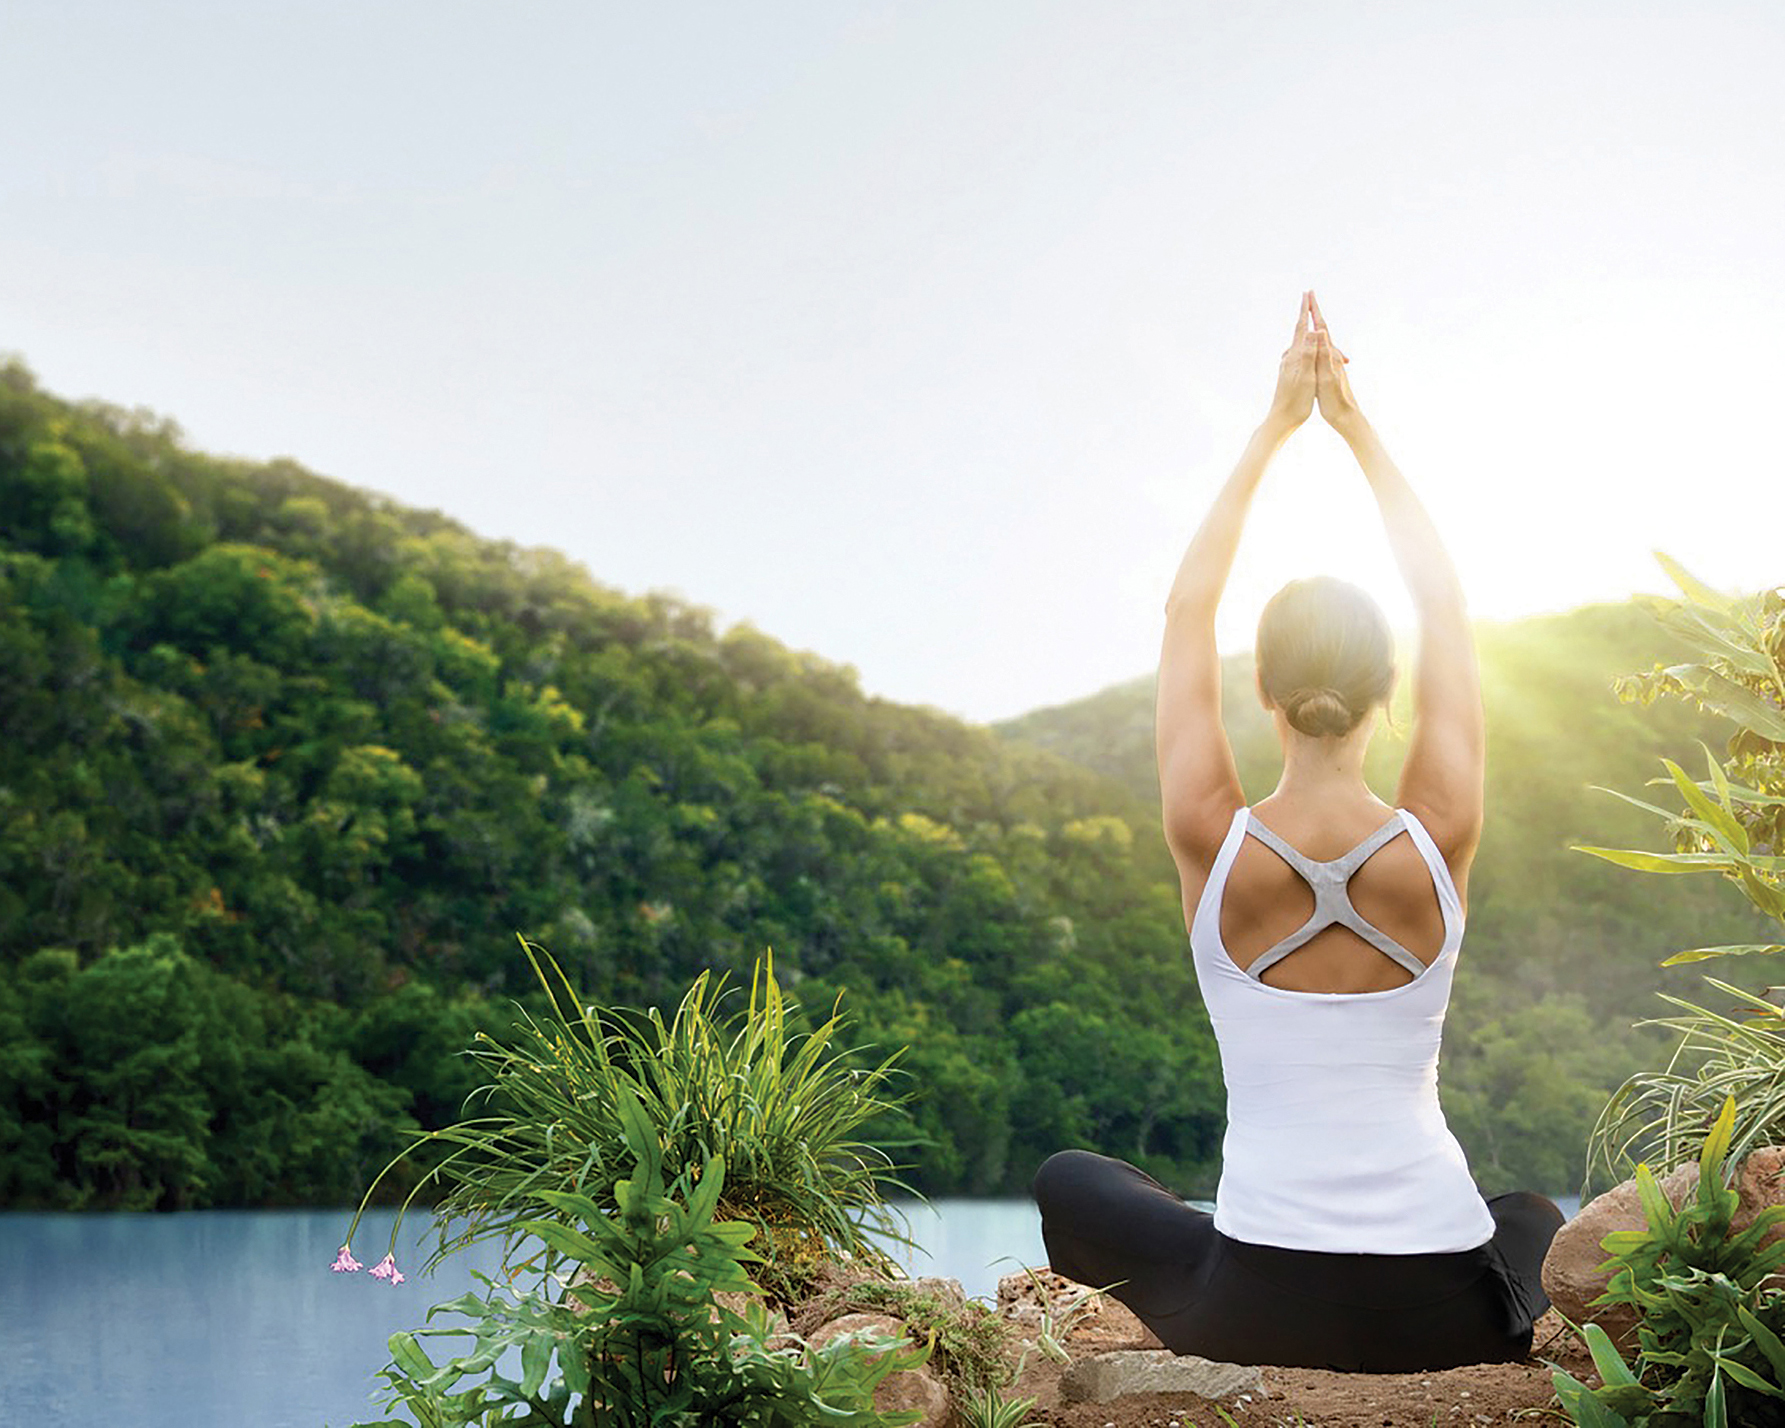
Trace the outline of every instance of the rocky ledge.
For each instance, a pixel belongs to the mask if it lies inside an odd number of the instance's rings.
[[[1410,1375],[1357,1375],[1226,1364],[1171,1353],[1121,1304],[1042,1268],[1002,1279],[995,1309],[969,1307],[956,1280],[882,1281],[895,1293],[919,1287],[929,1307],[942,1300],[1003,1322],[1006,1362],[1018,1372],[1003,1396],[1034,1400],[1027,1422],[1047,1428],[1220,1428],[1224,1422],[1268,1428],[1293,1424],[1313,1428],[1424,1428],[1508,1423],[1529,1418],[1553,1404],[1549,1362],[1559,1362],[1581,1377],[1591,1377],[1591,1365],[1553,1314],[1539,1324],[1534,1357],[1525,1364],[1477,1366]],[[923,1428],[959,1428],[962,1423],[934,1359],[924,1369],[895,1376],[882,1385],[881,1407],[921,1411]],[[826,1314],[824,1306],[848,1295],[834,1284],[792,1315],[792,1328],[819,1341],[859,1328],[923,1338],[894,1314]]]

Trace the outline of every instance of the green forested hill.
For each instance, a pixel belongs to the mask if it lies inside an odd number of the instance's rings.
[[[195,454],[154,417],[45,395],[17,365],[0,370],[0,1205],[158,1207],[348,1202],[413,1128],[452,1120],[473,1081],[457,1050],[532,994],[515,933],[547,945],[594,1001],[669,1004],[705,966],[743,972],[771,945],[781,978],[815,1009],[845,992],[862,1041],[910,1047],[911,1122],[887,1127],[929,1192],[1019,1190],[1046,1152],[1081,1144],[1135,1159],[1192,1192],[1211,1188],[1222,1120],[1218,1066],[1187,963],[1175,888],[1156,826],[1144,690],[1023,720],[1026,739],[1060,739],[1059,751],[862,695],[851,672],[669,598],[622,596],[553,552],[520,549],[281,462],[256,465]],[[1735,921],[1706,889],[1623,878],[1562,850],[1569,837],[1647,839],[1654,831],[1580,790],[1589,779],[1632,787],[1692,732],[1611,702],[1605,679],[1651,661],[1655,636],[1629,612],[1612,609],[1486,632],[1494,729],[1494,821],[1475,886],[1470,949],[1445,1076],[1447,1104],[1487,1183],[1568,1184],[1598,1098],[1634,1055],[1623,1029],[1666,950]],[[1241,733],[1249,786],[1262,789],[1268,733],[1259,721]]]
[[[1220,1089],[1195,991],[1183,977],[1168,871],[1141,803],[1105,777],[936,714],[863,697],[851,672],[669,599],[620,596],[557,555],[482,540],[453,523],[278,463],[257,466],[202,457],[145,415],[52,399],[15,365],[0,377],[0,1164],[0,1204],[158,1206],[349,1201],[410,1128],[452,1118],[470,1084],[456,1050],[532,991],[516,932],[547,945],[591,998],[630,1006],[673,1002],[702,967],[747,970],[767,947],[801,999],[824,1010],[845,989],[864,1041],[909,1045],[915,1125],[913,1182],[932,1191],[1018,1189],[1044,1154],[1063,1144],[1101,1144],[1202,1184],[1218,1142]]]

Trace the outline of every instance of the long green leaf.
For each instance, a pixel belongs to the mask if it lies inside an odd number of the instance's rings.
[[[1773,673],[1771,661],[1756,644],[1755,632],[1744,627],[1742,621],[1720,619],[1697,608],[1674,605],[1658,609],[1649,607],[1661,623],[1703,653],[1726,662],[1743,673],[1765,678]]]
[[[1733,815],[1735,810],[1731,783],[1723,766],[1703,741],[1699,739],[1698,744],[1705,757],[1709,779],[1721,807]]]
[[[1735,866],[1730,856],[1719,854],[1661,854],[1643,850],[1613,849],[1589,845],[1572,845],[1571,851],[1585,853],[1633,870],[1671,875],[1694,873],[1709,869],[1727,871]]]
[[[1657,550],[1652,553],[1667,575],[1691,603],[1720,613],[1729,611],[1735,602],[1732,597],[1717,591],[1695,576],[1676,560],[1664,552]]]
[[[1726,1402],[1720,1363],[1713,1371],[1711,1382],[1706,1392],[1704,1402],[1704,1421],[1707,1428],[1728,1428]]]
[[[560,1222],[540,1220],[529,1220],[516,1223],[515,1230],[535,1236],[557,1251],[605,1275],[609,1274],[609,1260],[606,1250],[588,1235]]]
[[[1736,1108],[1733,1096],[1725,1099],[1716,1121],[1707,1137],[1700,1160],[1701,1174],[1714,1177],[1720,1173],[1723,1159],[1727,1154],[1732,1134]]]
[[[1770,1328],[1745,1306],[1740,1306],[1737,1311],[1738,1321],[1768,1361],[1779,1383],[1785,1384],[1785,1342]]]
[[[1724,956],[1767,955],[1785,953],[1785,944],[1771,943],[1747,943],[1705,947],[1677,953],[1658,964],[1664,967],[1682,965]]]
[[[1715,1359],[1720,1370],[1725,1373],[1737,1384],[1773,1397],[1785,1397],[1779,1388],[1768,1382],[1760,1375],[1746,1366],[1721,1354],[1716,1354]]]
[[[1638,1378],[1630,1369],[1604,1329],[1597,1323],[1589,1322],[1582,1327],[1582,1334],[1597,1371],[1607,1385],[1635,1384]]]
[[[1674,1221],[1674,1210],[1658,1186],[1653,1174],[1646,1164],[1638,1164],[1634,1178],[1640,1201],[1651,1232],[1655,1234],[1665,1234]]]
[[[393,1363],[413,1380],[420,1381],[432,1376],[438,1371],[412,1333],[400,1330],[389,1337],[387,1344]]]
[[[1663,758],[1662,762],[1681,795],[1698,818],[1712,830],[1714,836],[1736,854],[1745,855],[1749,852],[1749,840],[1747,834],[1731,813],[1703,793],[1695,781],[1686,774],[1682,768],[1671,760]]]
[[[538,1393],[549,1369],[554,1348],[554,1339],[544,1334],[534,1333],[523,1341],[521,1355],[522,1377],[517,1390],[521,1397],[530,1399]]]
[[[1612,1410],[1601,1405],[1586,1386],[1562,1370],[1554,1370],[1552,1380],[1556,1394],[1579,1428],[1630,1428],[1629,1420]]]
[[[1691,822],[1677,809],[1670,809],[1612,788],[1599,785],[1588,785],[1592,791],[1609,795],[1666,821],[1670,827]],[[1651,785],[1670,785],[1671,781],[1666,779],[1655,779],[1650,781]]]
[[[1785,710],[1704,665],[1688,664],[1670,667],[1666,673],[1691,690],[1706,707],[1718,712],[1771,741],[1785,743]]]
[[[1744,865],[1739,868],[1738,875],[1744,890],[1752,902],[1763,912],[1774,917],[1785,917],[1785,892],[1761,879],[1757,870],[1766,864],[1759,858],[1750,857],[1744,860]]]
[[[701,1169],[698,1183],[687,1199],[687,1212],[691,1221],[704,1225],[713,1217],[721,1196],[725,1177],[725,1159],[723,1155],[714,1155],[705,1162]]]
[[[538,1199],[564,1213],[581,1219],[586,1223],[594,1223],[604,1218],[604,1211],[591,1197],[577,1192],[547,1189],[542,1188],[533,1192]]]

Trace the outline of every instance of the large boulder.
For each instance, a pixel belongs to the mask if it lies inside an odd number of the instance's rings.
[[[1576,1323],[1597,1322],[1621,1347],[1632,1347],[1637,1316],[1628,1305],[1596,1306],[1592,1303],[1604,1290],[1610,1274],[1601,1268],[1607,1258],[1601,1242],[1611,1232],[1644,1228],[1647,1223],[1634,1180],[1629,1180],[1591,1201],[1557,1233],[1542,1267],[1542,1285],[1557,1310]],[[1740,1164],[1734,1184],[1741,1198],[1730,1227],[1737,1233],[1747,1228],[1765,1207],[1785,1202],[1785,1147],[1768,1147],[1755,1152]],[[1676,1210],[1697,1192],[1698,1164],[1690,1162],[1671,1171],[1658,1182],[1663,1193]],[[1785,1235],[1785,1226],[1769,1232],[1767,1244]]]
[[[924,1415],[913,1428],[940,1428],[949,1421],[950,1407],[947,1390],[926,1365],[919,1368],[897,1372],[882,1380],[874,1394],[874,1407],[883,1414],[917,1411]],[[809,1336],[808,1342],[817,1348],[845,1334],[867,1332],[909,1340],[906,1326],[898,1319],[878,1314],[852,1313],[826,1323]]]

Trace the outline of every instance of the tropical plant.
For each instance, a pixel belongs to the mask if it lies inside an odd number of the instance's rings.
[[[480,1032],[471,1054],[490,1079],[474,1095],[493,1110],[422,1137],[418,1144],[453,1147],[434,1173],[449,1186],[440,1206],[441,1240],[429,1264],[478,1239],[503,1238],[506,1264],[550,1192],[571,1192],[597,1205],[611,1205],[634,1156],[620,1108],[636,1103],[652,1128],[669,1177],[687,1175],[718,1159],[727,1166],[719,1217],[749,1223],[760,1232],[763,1287],[786,1302],[825,1260],[854,1260],[883,1271],[892,1265],[881,1244],[906,1242],[883,1195],[890,1188],[904,1189],[885,1150],[858,1137],[864,1126],[905,1101],[891,1086],[898,1050],[864,1071],[839,1040],[845,1022],[838,1009],[812,1031],[795,1031],[796,1004],[783,997],[769,955],[756,965],[747,1004],[728,1010],[725,977],[698,976],[667,1025],[654,1008],[641,1013],[584,1006],[550,954],[522,938],[522,945],[547,995],[551,1015],[536,1017],[522,1009],[511,1046]],[[548,1238],[543,1267],[552,1268],[553,1241]]]
[[[1062,1303],[1057,1304],[1050,1295],[1045,1284],[1031,1266],[1020,1265],[1035,1294],[1038,1308],[1038,1326],[1036,1343],[1044,1356],[1062,1364],[1070,1363],[1070,1354],[1065,1345],[1074,1328],[1083,1320],[1097,1313],[1102,1307],[1102,1295],[1111,1285],[1101,1288],[1081,1287]]]
[[[1785,1422],[1785,1349],[1778,1335],[1785,1326],[1785,1291],[1767,1282],[1785,1261],[1785,1240],[1766,1245],[1766,1236],[1785,1220],[1785,1205],[1766,1208],[1741,1233],[1730,1233],[1740,1194],[1724,1184],[1737,1107],[1730,1097],[1715,1120],[1700,1153],[1696,1194],[1675,1210],[1646,1164],[1637,1167],[1636,1181],[1646,1221],[1645,1229],[1613,1232],[1604,1239],[1611,1279],[1597,1303],[1630,1305],[1639,1311],[1637,1365],[1630,1367],[1600,1325],[1588,1323],[1582,1333],[1603,1383],[1593,1390],[1559,1368],[1553,1378],[1561,1404],[1580,1428],[1630,1428],[1691,1423],[1724,1428],[1731,1422],[1750,1428]]]
[[[1661,624],[1695,648],[1699,660],[1665,667],[1617,681],[1619,697],[1646,705],[1667,694],[1733,721],[1736,727],[1722,762],[1706,748],[1708,778],[1696,781],[1671,760],[1662,760],[1669,776],[1651,783],[1675,788],[1687,805],[1684,812],[1604,789],[1665,820],[1676,844],[1672,853],[1584,846],[1578,849],[1626,867],[1661,874],[1715,873],[1738,883],[1756,910],[1785,924],[1785,724],[1785,587],[1742,598],[1720,595],[1666,557],[1660,557],[1684,598],[1647,602]],[[1722,956],[1775,953],[1785,949],[1778,941],[1701,947],[1674,955],[1665,966]]]
[[[1673,760],[1663,759],[1666,775],[1651,782],[1674,790],[1685,807],[1670,808],[1609,789],[1616,796],[1663,819],[1675,845],[1668,853],[1581,845],[1580,850],[1627,868],[1658,874],[1716,874],[1738,885],[1755,911],[1785,925],[1785,590],[1738,598],[1718,593],[1663,555],[1661,561],[1683,598],[1649,602],[1661,624],[1691,645],[1698,659],[1618,681],[1620,697],[1646,704],[1665,694],[1735,722],[1724,759],[1704,748],[1706,778],[1694,778]],[[1691,1158],[1726,1095],[1735,1097],[1737,1155],[1781,1137],[1785,1114],[1779,1072],[1785,1065],[1785,1022],[1774,1002],[1707,978],[1716,991],[1738,998],[1737,1019],[1672,996],[1664,997],[1681,1014],[1649,1022],[1679,1036],[1675,1053],[1662,1070],[1639,1072],[1614,1093],[1593,1132],[1591,1160],[1614,1170],[1641,1154],[1666,1168]],[[1693,948],[1670,957],[1663,965],[1785,952],[1785,941],[1774,939]]]
[[[1639,1022],[1675,1033],[1678,1041],[1665,1065],[1635,1073],[1616,1090],[1603,1108],[1591,1142],[1591,1168],[1600,1167],[1615,1180],[1632,1161],[1647,1160],[1666,1169],[1692,1160],[1725,1099],[1733,1099],[1736,1109],[1733,1157],[1737,1162],[1758,1147],[1778,1142],[1785,1131],[1785,1028],[1776,1002],[1709,976],[1705,984],[1733,1003],[1727,1014],[1663,993],[1661,999],[1678,1009],[1678,1014]]]
[[[1005,1399],[994,1390],[988,1388],[966,1401],[958,1411],[965,1428],[1043,1428],[1042,1424],[1029,1416],[1036,1403],[1035,1398]]]
[[[844,1428],[898,1428],[922,1415],[879,1413],[872,1404],[875,1387],[886,1375],[922,1364],[928,1353],[884,1337],[843,1336],[817,1349],[782,1333],[770,1348],[770,1323],[760,1297],[741,1315],[717,1298],[723,1293],[757,1293],[746,1269],[753,1226],[717,1220],[727,1187],[724,1158],[716,1155],[665,1180],[667,1169],[656,1125],[638,1100],[622,1088],[614,1106],[622,1144],[633,1161],[630,1175],[615,1182],[612,1210],[577,1192],[537,1188],[515,1204],[515,1230],[541,1239],[558,1254],[565,1272],[543,1278],[540,1290],[519,1292],[479,1276],[485,1287],[429,1311],[462,1315],[471,1322],[392,1335],[387,1408],[404,1408],[421,1428],[479,1425],[639,1428],[803,1428],[820,1421]],[[473,1347],[437,1366],[420,1344],[422,1337],[468,1335]],[[518,1350],[519,1379],[498,1371],[499,1359]],[[402,1419],[388,1418],[364,1428],[408,1428]]]

